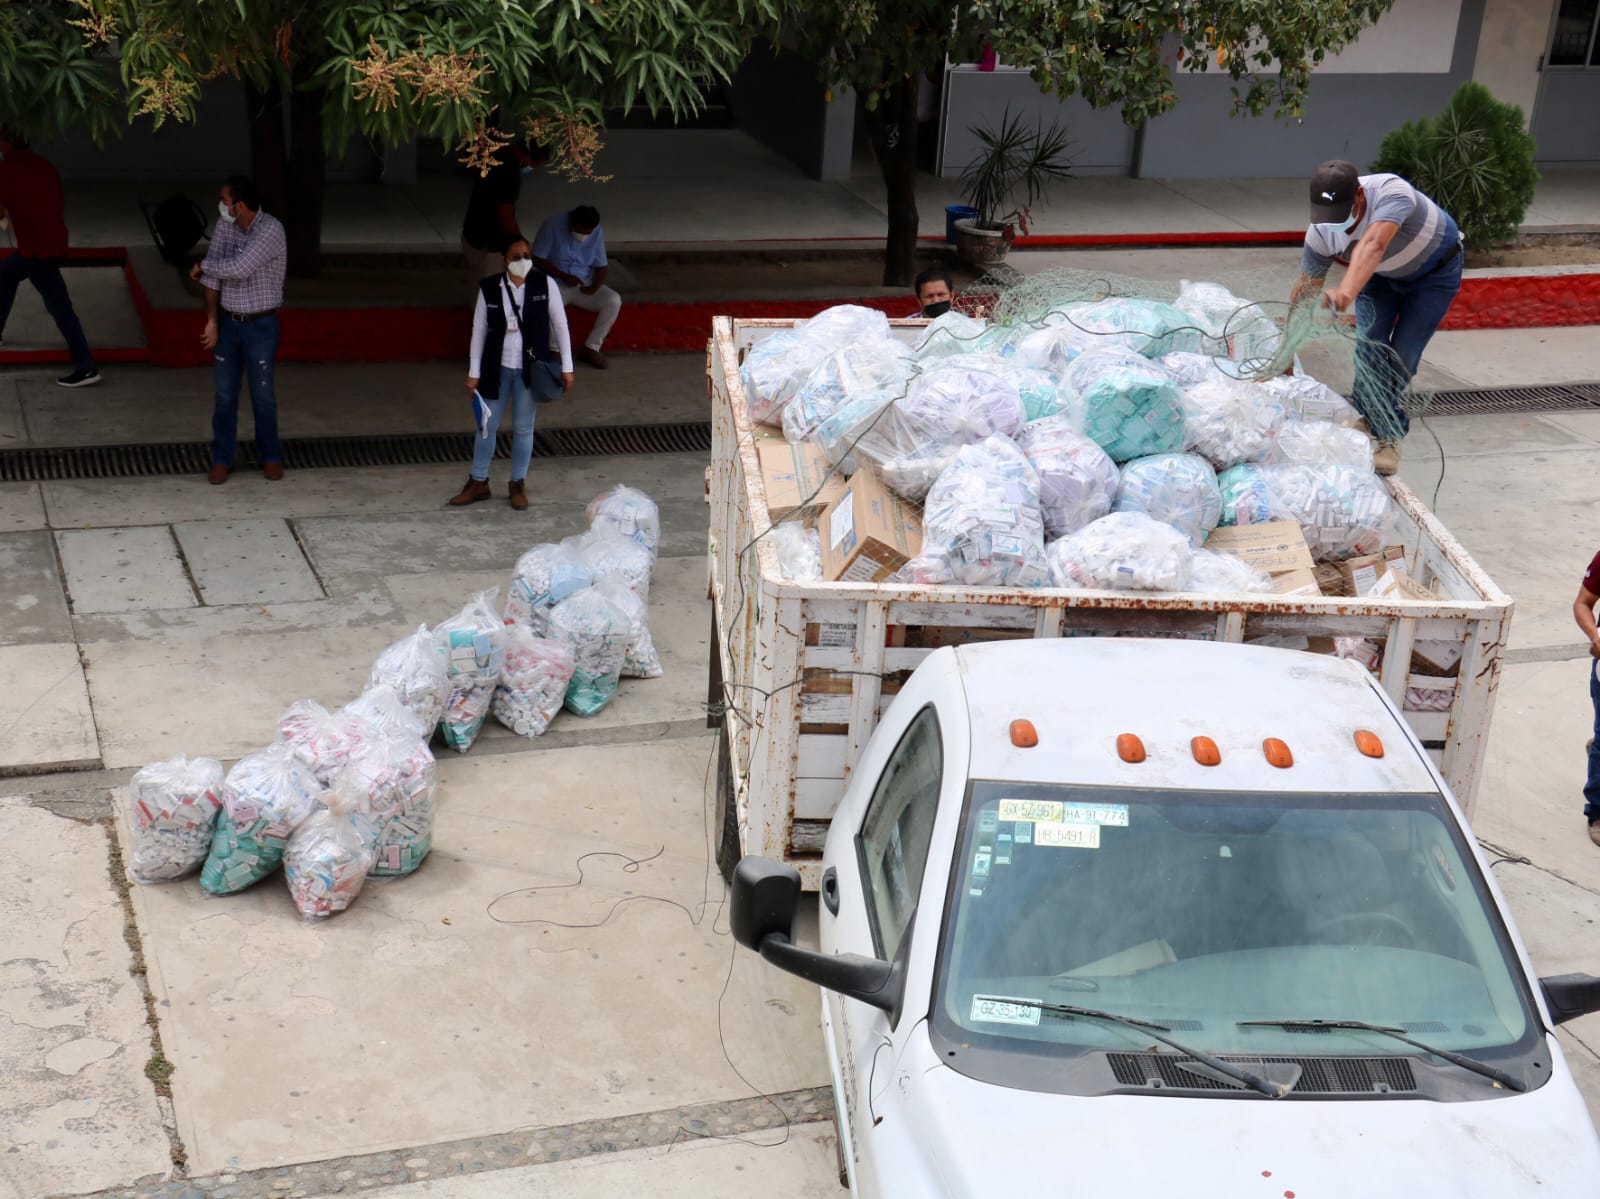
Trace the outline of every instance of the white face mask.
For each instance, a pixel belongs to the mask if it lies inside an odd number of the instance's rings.
[[[219,201],[218,205],[219,213],[221,219],[231,224],[236,222],[236,218],[233,214],[227,202]]]
[[[507,269],[510,275],[517,279],[524,279],[530,274],[533,265],[531,261],[524,259],[508,262]]]
[[[574,239],[578,244],[582,244],[586,242],[592,234],[592,232],[578,232],[574,231],[572,235]]]

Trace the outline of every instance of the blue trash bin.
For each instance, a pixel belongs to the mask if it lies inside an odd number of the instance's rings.
[[[957,221],[970,219],[975,220],[980,215],[976,208],[965,205],[950,205],[945,207],[946,218],[945,241],[950,244],[954,244],[956,237],[955,225]]]

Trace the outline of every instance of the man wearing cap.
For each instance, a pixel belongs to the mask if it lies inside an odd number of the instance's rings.
[[[1353,304],[1359,336],[1352,398],[1378,442],[1373,463],[1378,474],[1391,475],[1399,468],[1401,442],[1410,426],[1401,395],[1418,368],[1424,350],[1461,287],[1461,236],[1452,216],[1397,174],[1360,175],[1352,163],[1335,159],[1317,167],[1310,184],[1311,223],[1305,236],[1301,272],[1290,303],[1297,304],[1322,290],[1329,267],[1339,257],[1349,263],[1337,287],[1321,295],[1323,304],[1342,314]]]

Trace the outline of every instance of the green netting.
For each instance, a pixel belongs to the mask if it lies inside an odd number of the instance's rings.
[[[1122,347],[1152,358],[1176,351],[1198,352],[1231,363],[1227,370],[1244,378],[1262,379],[1281,375],[1299,360],[1301,370],[1351,399],[1376,439],[1403,439],[1409,418],[1423,411],[1427,396],[1413,388],[1410,374],[1389,346],[1357,335],[1355,309],[1341,317],[1313,296],[1291,309],[1288,297],[1297,277],[1296,262],[1278,268],[1225,271],[1202,284],[1064,267],[1027,275],[1003,265],[959,292],[954,308],[989,323],[973,347],[994,353],[1050,329],[1065,341]]]

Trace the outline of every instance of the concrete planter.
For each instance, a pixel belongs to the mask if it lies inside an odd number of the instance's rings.
[[[1014,226],[1007,224],[1000,228],[987,227],[972,218],[955,221],[955,245],[958,256],[972,267],[985,268],[1005,261],[1015,233]]]

